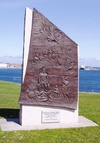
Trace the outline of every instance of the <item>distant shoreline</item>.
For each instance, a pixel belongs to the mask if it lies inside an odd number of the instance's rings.
[[[23,69],[20,67],[0,67],[0,69]]]
[[[91,92],[79,91],[79,93],[84,93],[95,94],[100,94],[100,92]]]
[[[9,83],[21,85],[21,83],[12,82],[1,80],[0,81],[1,82]]]
[[[22,68],[22,64],[17,64],[5,63],[0,63],[0,68]]]

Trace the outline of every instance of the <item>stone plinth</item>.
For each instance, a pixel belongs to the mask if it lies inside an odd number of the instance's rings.
[[[35,125],[40,125],[54,123],[58,123],[62,124],[66,123],[64,124],[78,123],[78,110],[67,109],[53,108],[44,107],[25,105],[21,105],[20,112],[20,122],[22,126],[30,125],[28,126]]]

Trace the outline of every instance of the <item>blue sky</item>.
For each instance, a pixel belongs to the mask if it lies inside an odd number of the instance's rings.
[[[100,61],[100,9],[100,0],[1,0],[0,3],[0,19],[1,17],[0,24],[0,56],[22,56],[23,48],[23,39],[24,19],[25,7],[29,7],[29,8],[33,9],[34,7],[51,21],[58,27],[67,35],[79,45],[79,57],[83,59],[92,58],[96,59],[96,60]]]

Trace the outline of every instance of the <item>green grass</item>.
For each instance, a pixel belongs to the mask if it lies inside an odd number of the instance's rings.
[[[19,107],[18,100],[20,93],[20,85],[18,84],[11,83],[0,81],[0,117],[9,118],[15,118],[19,116]]]
[[[0,81],[0,108],[8,108],[17,109],[19,107],[18,102],[18,100],[20,92],[20,85],[18,84],[11,83]]]
[[[84,116],[99,124],[99,126],[94,127],[76,128],[57,129],[53,129],[49,130],[48,129],[44,130],[24,131],[18,131],[8,132],[4,132],[0,130],[0,143],[100,143],[100,94],[82,93],[80,93],[79,96],[79,114]],[[20,94],[20,85],[12,83],[0,82],[0,116],[1,118],[6,117],[4,118],[13,117],[18,117],[19,109],[18,99]]]
[[[79,96],[79,114],[84,116],[99,124],[100,124],[100,94],[94,93],[80,93]]]

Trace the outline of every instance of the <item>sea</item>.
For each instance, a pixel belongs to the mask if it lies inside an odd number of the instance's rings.
[[[100,93],[100,70],[79,70],[79,92],[93,92]],[[8,68],[7,69],[3,68],[0,68],[0,80],[10,82],[17,83],[21,84],[21,79],[22,71],[21,69],[17,69],[11,68],[12,69]]]

